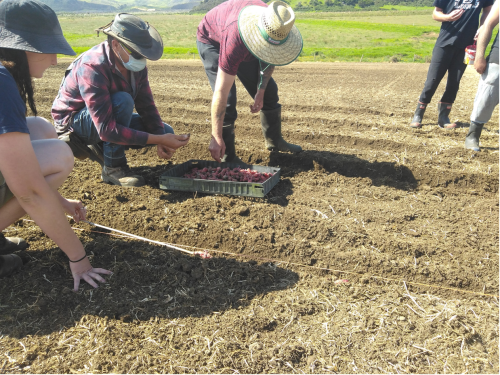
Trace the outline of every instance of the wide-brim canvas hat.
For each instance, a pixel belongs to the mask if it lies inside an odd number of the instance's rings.
[[[157,30],[152,26],[138,17],[127,13],[120,13],[115,16],[114,21],[96,30],[104,33],[114,38],[142,56],[150,60],[156,60],[160,59],[163,53],[163,42],[161,37]]]
[[[45,54],[53,54],[76,55],[76,54],[63,36],[62,30],[55,12],[48,5],[36,0],[4,0],[0,2],[0,48],[7,48]]]
[[[295,20],[295,15],[293,9],[287,4],[281,1],[274,1],[267,7],[253,5],[243,8],[240,12],[238,19],[238,27],[240,35],[247,49],[258,59],[268,64],[279,66],[289,64],[295,60],[301,53],[303,45],[303,41],[300,33],[294,24]]]

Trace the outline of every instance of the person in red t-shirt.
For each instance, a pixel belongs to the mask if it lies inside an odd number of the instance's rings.
[[[302,147],[285,142],[281,134],[281,106],[278,102],[278,88],[271,76],[275,66],[287,65],[294,61],[301,53],[303,44],[301,34],[294,25],[295,17],[292,7],[281,1],[274,1],[269,6],[260,0],[229,0],[209,11],[200,23],[197,33],[197,47],[213,92],[211,112],[212,122],[212,136],[209,149],[213,158],[219,162],[243,162],[236,156],[235,145],[234,123],[237,118],[235,76],[237,76],[248,92],[254,99],[254,104],[250,106],[250,112],[255,113],[260,112],[262,128],[268,150],[300,152]]]

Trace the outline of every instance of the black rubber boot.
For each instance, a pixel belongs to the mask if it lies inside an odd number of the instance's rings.
[[[285,141],[282,136],[281,129],[281,104],[278,108],[271,110],[261,110],[260,114],[261,120],[262,130],[265,140],[267,149],[271,151],[277,151],[297,153],[303,150],[301,146],[292,144]]]
[[[0,255],[4,255],[12,253],[19,250],[25,250],[28,246],[28,245],[24,239],[16,237],[5,237],[3,233],[0,233]]]
[[[10,275],[21,268],[22,268],[23,264],[23,262],[22,258],[15,254],[8,254],[6,255],[0,255],[0,278],[2,278]]]
[[[457,124],[455,123],[451,123],[451,122],[449,118],[450,111],[451,113],[452,104],[450,103],[439,102],[438,105],[438,110],[439,114],[438,119],[438,126],[444,129],[452,129],[456,128]]]
[[[427,104],[425,103],[418,102],[418,104],[414,114],[414,116],[411,123],[410,122],[410,127],[418,129],[422,127],[422,122],[424,114],[426,110]]]
[[[235,127],[233,123],[228,125],[223,125],[223,130],[222,137],[226,147],[224,155],[220,162],[227,162],[245,164],[240,158],[236,156],[235,149],[235,134],[234,129]]]
[[[479,142],[479,140],[484,124],[471,121],[468,133],[465,140],[465,147],[466,149],[470,149],[474,151],[480,151]]]

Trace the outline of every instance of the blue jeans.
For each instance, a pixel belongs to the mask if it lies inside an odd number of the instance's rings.
[[[73,132],[84,142],[88,145],[94,145],[102,142],[105,166],[110,167],[126,166],[127,162],[125,154],[125,150],[131,148],[142,148],[142,146],[132,146],[120,145],[101,141],[98,132],[86,107],[85,107],[74,116],[72,126]],[[140,131],[145,131],[139,114],[133,112],[134,106],[134,101],[131,95],[125,92],[117,92],[111,96],[113,114],[117,123],[128,128]],[[164,122],[165,133],[174,133],[173,128]]]

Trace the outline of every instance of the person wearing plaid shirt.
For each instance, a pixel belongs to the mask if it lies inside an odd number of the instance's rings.
[[[148,80],[147,60],[158,60],[164,51],[160,35],[153,27],[135,16],[123,13],[117,15],[112,23],[97,29],[108,35],[108,39],[78,57],[68,68],[52,107],[52,115],[59,138],[67,142],[76,157],[83,160],[89,158],[100,163],[103,167],[101,176],[104,182],[127,187],[144,186],[144,177],[132,173],[128,166],[124,150],[129,147],[140,147],[156,144],[158,156],[164,159],[170,158],[177,148],[185,145],[189,140],[189,135],[174,135],[173,128],[163,122],[156,107]],[[132,113],[135,106],[137,113]]]

